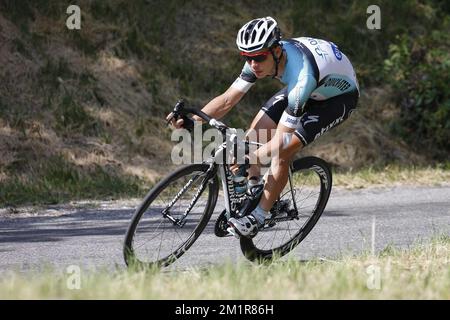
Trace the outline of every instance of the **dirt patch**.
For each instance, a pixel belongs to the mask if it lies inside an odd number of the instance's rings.
[[[155,54],[155,61],[145,61],[136,56],[120,54],[120,43],[129,35],[128,30],[120,30],[125,25],[97,21],[88,15],[77,42],[61,31],[60,26],[64,21],[53,21],[36,13],[35,19],[29,23],[29,29],[26,33],[0,13],[0,159],[0,181],[5,181],[12,173],[12,168],[23,176],[34,175],[50,157],[59,156],[87,172],[94,166],[100,166],[149,180],[154,180],[172,170],[173,166],[170,157],[173,144],[164,126],[163,114],[171,107],[166,101],[173,101],[180,92],[181,81],[177,77],[184,69],[172,73],[163,71],[153,72],[160,62],[164,64],[162,57],[158,57],[158,44],[151,48]],[[325,135],[303,151],[302,155],[311,154],[316,155],[342,168],[358,168],[370,164],[385,164],[391,162],[414,164],[427,163],[424,158],[415,154],[401,141],[392,136],[385,124],[397,116],[394,107],[390,104],[391,94],[387,89],[370,89],[363,93],[358,110],[348,121]],[[185,31],[183,19],[178,19],[176,31],[187,40],[179,56],[183,57],[189,54],[197,56],[199,65],[212,63],[209,59],[204,59],[201,55],[210,50],[220,56],[230,50],[222,36],[231,37],[233,25],[216,34],[204,28],[205,21],[195,20],[201,34]],[[207,41],[197,43],[194,48],[190,47],[188,39],[219,39],[216,48],[205,48]],[[68,128],[66,117],[83,114],[85,123],[75,122],[76,126]],[[209,19],[222,19],[215,7],[207,7]],[[233,23],[238,25],[243,17],[237,17]],[[186,13],[179,18],[190,18],[190,14]],[[82,50],[85,45],[90,50]]]
[[[369,165],[382,166],[392,162],[401,164],[402,163],[410,165],[428,165],[426,158],[413,152],[403,141],[389,133],[389,129],[386,123],[398,116],[391,103],[391,92],[386,88],[384,89],[374,88],[368,90],[362,94],[357,110],[353,112],[349,119],[341,125],[335,128],[302,151],[302,155],[315,155],[322,158],[336,166],[347,169],[354,169],[363,167]]]

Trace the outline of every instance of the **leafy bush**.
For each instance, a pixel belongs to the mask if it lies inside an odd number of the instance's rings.
[[[449,88],[450,76],[450,55],[449,51],[450,37],[448,33],[440,30],[448,30],[449,19],[443,22],[443,29],[430,31],[428,35],[415,38],[411,38],[405,35],[399,37],[396,43],[391,45],[389,51],[389,57],[385,62],[386,79],[396,91],[401,110],[399,123],[396,130],[404,139],[420,148],[434,149],[434,156],[438,158],[446,158],[450,151],[450,92]]]
[[[375,2],[371,0],[330,1],[302,0],[304,1],[294,1],[290,10],[290,21],[292,32],[286,36],[311,36],[330,40],[336,43],[339,47],[352,61],[362,87],[377,85],[385,82],[379,70],[387,56],[390,44],[396,41],[398,35],[406,34],[410,36],[428,35],[429,28],[436,29],[440,27],[442,18],[448,10],[448,1],[434,0],[404,0],[400,1],[380,0]],[[366,9],[373,4],[379,5],[381,14],[381,30],[369,30],[366,26],[366,22],[369,16]]]

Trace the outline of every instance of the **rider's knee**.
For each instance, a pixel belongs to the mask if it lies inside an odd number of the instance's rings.
[[[277,156],[273,158],[273,163],[277,166],[289,166],[290,163],[294,155],[294,153],[292,152],[281,151]]]
[[[284,132],[282,138],[282,146],[279,153],[283,158],[289,158],[293,156],[293,154],[297,153],[303,146],[303,144],[301,140],[293,133]]]

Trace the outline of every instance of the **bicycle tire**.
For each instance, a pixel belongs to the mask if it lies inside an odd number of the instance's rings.
[[[177,226],[162,215],[162,210],[156,205],[158,197],[175,182],[197,172],[201,174],[206,173],[209,168],[209,164],[192,164],[180,168],[159,182],[146,196],[141,204],[136,210],[126,232],[123,251],[125,263],[129,266],[149,268],[154,266],[159,267],[164,267],[169,265],[175,261],[187,251],[197,239],[204,229],[211,217],[217,201],[219,186],[215,168],[210,175],[202,178],[200,188],[203,186],[202,182],[206,184],[202,191],[197,190],[199,193],[197,201],[195,201],[193,209],[202,195],[207,189],[208,193],[203,210],[200,206],[200,212],[196,214],[190,212],[187,217],[198,218],[198,221],[187,224],[190,229],[187,229],[185,233],[190,233],[188,237],[172,251],[168,254],[151,260],[142,258],[138,255],[136,241],[136,235],[139,228],[141,228],[142,232],[155,229],[152,224],[152,218],[161,220],[160,224],[156,227],[156,231],[163,224],[162,232],[163,236],[166,229],[166,222],[170,233],[170,223],[175,228],[183,229]],[[176,190],[174,198],[181,198],[187,190],[183,193],[182,190]],[[152,202],[156,208],[152,213]],[[181,238],[177,230],[174,228],[176,234]],[[161,240],[160,245],[167,243]],[[167,202],[163,201],[165,204],[167,209]],[[149,240],[145,240],[143,246]],[[167,193],[172,194],[173,190]],[[170,209],[174,207],[175,202]],[[152,250],[148,250],[150,254]]]
[[[291,167],[293,178],[295,174],[304,170],[310,170],[316,173],[320,180],[320,194],[310,217],[293,236],[289,238],[289,240],[275,248],[267,249],[260,248],[257,239],[258,235],[254,238],[241,237],[240,240],[241,249],[246,258],[252,261],[259,262],[265,262],[274,258],[283,256],[292,250],[306,237],[316,224],[323,212],[330,196],[332,184],[332,176],[331,171],[327,163],[322,159],[315,157],[307,157],[296,160],[292,163]],[[265,233],[264,229],[258,233]]]

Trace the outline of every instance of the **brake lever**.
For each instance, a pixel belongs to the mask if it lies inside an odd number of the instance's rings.
[[[175,106],[173,112],[172,110],[172,115],[167,121],[166,125],[170,125],[169,124],[172,120],[173,119],[178,120],[178,119],[180,116],[180,112],[184,106],[184,100],[180,99]]]
[[[167,119],[166,126],[169,126],[170,123],[173,119],[178,120],[178,118],[179,116],[173,112],[172,111],[172,115]]]

